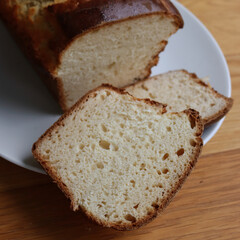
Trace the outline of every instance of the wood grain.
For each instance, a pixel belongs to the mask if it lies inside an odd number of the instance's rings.
[[[14,165],[0,158],[0,239],[19,239],[23,240],[42,239],[52,240],[71,239],[133,239],[204,240],[216,239],[221,240],[240,239],[240,120],[240,27],[240,0],[203,0],[199,1],[189,0],[178,0],[192,11],[210,30],[221,46],[229,64],[232,79],[234,106],[228,115],[221,128],[211,141],[206,145],[196,167],[176,197],[162,215],[149,224],[137,230],[129,232],[120,232],[110,229],[102,228],[90,222],[79,213],[73,213],[69,208],[69,202],[47,176],[31,172]]]
[[[240,190],[239,186],[240,180],[240,149],[206,155],[200,158],[196,167],[177,196],[161,216],[151,223],[137,230],[129,232],[119,232],[114,230],[102,228],[88,221],[85,217],[78,213],[74,213],[69,210],[69,203],[55,185],[48,182],[48,177],[32,173],[4,161],[0,162],[0,169],[9,168],[11,173],[18,173],[14,176],[15,182],[22,182],[22,187],[15,188],[10,183],[9,176],[1,177],[1,186],[8,186],[0,196],[0,239],[18,239],[17,236],[21,236],[21,239],[67,239],[85,239],[95,239],[96,237],[106,239],[119,239],[123,238],[130,239],[196,239],[238,239],[240,235],[240,203]],[[35,186],[28,186],[31,181],[35,182]]]
[[[233,55],[240,54],[239,41],[240,43],[240,35],[239,18],[240,4],[239,0],[198,0],[200,1],[194,0],[177,0],[185,6],[197,16],[204,24],[210,31],[217,40],[225,55]]]

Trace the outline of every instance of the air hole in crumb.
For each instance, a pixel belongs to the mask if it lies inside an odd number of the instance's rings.
[[[114,144],[115,145],[111,145],[113,146],[112,150],[114,151],[118,151],[119,147],[118,146]]]
[[[142,83],[141,87],[143,90],[148,91],[148,88],[144,85]]]
[[[109,69],[113,68],[116,64],[114,61],[113,63],[112,63],[109,65],[108,66]]]
[[[165,160],[169,157],[169,154],[167,152],[163,157],[162,159]]]
[[[212,103],[210,106],[213,107],[217,104]]]
[[[84,146],[83,144],[80,144],[79,148],[82,150],[83,150]]]
[[[137,209],[138,208],[139,204],[140,203],[137,204],[132,208]]]
[[[114,218],[118,218],[119,217],[116,213],[114,216]]]
[[[45,151],[48,155],[50,152],[49,148],[48,150]]]
[[[151,205],[153,208],[158,209],[159,207],[159,205],[155,202],[154,201]]]
[[[114,73],[116,77],[118,74],[118,72],[115,68]]]
[[[100,208],[103,206],[101,204],[97,204],[97,207]]]
[[[156,99],[156,96],[151,93],[149,93],[149,97],[153,99]]]
[[[171,130],[171,127],[166,127],[167,131],[170,132],[171,132],[172,128]]]
[[[101,204],[106,205],[106,202],[104,201],[101,202],[103,203]]]
[[[136,218],[132,215],[130,214],[128,214],[123,217],[128,221],[132,222],[132,223],[136,222]]]
[[[102,123],[102,128],[103,132],[107,132],[108,131],[105,125],[103,124]]]
[[[148,123],[148,128],[150,128],[151,129],[153,124],[151,123],[152,122]]]
[[[132,183],[132,186],[135,187],[135,182],[136,181],[132,180],[129,182]]]
[[[152,215],[153,212],[150,210],[148,210],[147,215],[150,215],[148,216]]]
[[[190,145],[194,147],[196,146],[196,142],[192,139],[190,141]]]
[[[196,119],[192,116],[190,114],[189,118],[192,130],[196,125]]]
[[[101,95],[101,99],[104,100],[105,99],[105,95]]]
[[[106,91],[106,95],[109,96],[112,94],[108,91]]]
[[[184,149],[182,148],[180,149],[176,152],[178,156],[180,156],[184,154]]]
[[[99,162],[97,164],[97,168],[101,169],[105,168],[104,167],[103,163]]]
[[[135,162],[134,161],[133,166],[136,166],[138,164]]]
[[[164,168],[163,170],[162,168],[162,173],[165,174],[166,174],[170,171],[166,168]]]
[[[161,171],[159,170],[157,170],[158,175],[161,175]]]
[[[110,148],[110,143],[106,141],[102,140],[99,141],[99,146],[103,148],[104,149],[109,150]]]
[[[145,169],[146,165],[145,162],[144,164],[143,162],[140,166],[140,170],[147,170]]]
[[[109,215],[107,214],[104,215],[105,218],[109,218]]]

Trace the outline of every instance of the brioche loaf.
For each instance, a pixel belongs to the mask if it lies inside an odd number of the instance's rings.
[[[89,218],[106,227],[112,227],[120,230],[124,230],[136,228],[148,222],[158,215],[173,197],[195,164],[202,148],[202,141],[201,136],[203,129],[202,124],[197,112],[189,109],[179,113],[167,113],[164,105],[148,100],[137,99],[128,94],[109,86],[101,86],[86,95],[57,121],[33,146],[33,154],[65,194],[70,199],[73,210],[82,210]]]
[[[34,62],[36,68],[42,76],[48,87],[57,98],[63,110],[66,110],[88,91],[104,83],[110,83],[117,87],[122,87],[138,80],[146,78],[151,73],[151,67],[157,64],[159,52],[163,51],[170,36],[183,26],[183,21],[179,13],[169,0],[71,0],[6,0],[0,2],[0,16],[17,38],[27,54]]]
[[[168,112],[178,112],[188,108],[196,109],[200,114],[202,118],[203,122],[205,126],[209,125],[215,122],[224,116],[232,108],[233,100],[224,96],[217,92],[208,84],[204,81],[200,79],[194,74],[188,72],[184,70],[180,70],[176,71],[172,71],[167,73],[152,77],[143,81],[130,85],[124,89],[136,97],[141,98],[149,98],[155,101],[167,104]]]

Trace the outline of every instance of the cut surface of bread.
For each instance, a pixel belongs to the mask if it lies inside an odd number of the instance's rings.
[[[176,70],[178,71],[173,71],[156,76],[150,78],[145,80],[129,86],[125,88],[125,90],[136,97],[141,98],[148,98],[155,101],[163,103],[168,105],[167,110],[172,112],[176,112],[181,111],[185,109],[190,108],[197,110],[200,114],[202,118],[203,122],[205,126],[209,125],[215,122],[227,114],[227,113],[231,108],[233,103],[232,99],[224,96],[217,92],[204,80],[199,79],[195,74],[189,73],[184,70]]]
[[[27,54],[37,65],[40,73],[44,76],[44,81],[52,92],[57,98],[63,110],[67,110],[81,97],[88,91],[104,83],[109,83],[118,87],[123,87],[137,80],[143,79],[150,75],[152,66],[157,65],[159,53],[164,50],[169,37],[179,29],[183,27],[183,21],[180,14],[170,1],[166,0],[88,0],[23,0],[0,1],[0,16],[18,39]]]
[[[170,18],[164,18],[160,15],[153,15],[121,22],[110,26],[107,25],[98,30],[94,31],[75,39],[67,49],[62,53],[60,63],[55,72],[56,77],[62,79],[63,86],[65,94],[67,107],[71,107],[80,97],[90,90],[104,83],[110,83],[117,87],[122,87],[127,85],[135,80],[139,80],[143,79],[149,75],[151,67],[157,63],[159,53],[165,48],[166,42],[170,35],[176,31],[176,27]]]
[[[57,121],[33,146],[33,154],[65,194],[70,199],[73,210],[82,210],[90,218],[101,225],[121,230],[126,230],[136,228],[150,221],[160,213],[173,197],[195,164],[202,148],[202,141],[201,136],[203,129],[202,124],[197,112],[189,109],[179,113],[166,113],[165,105],[148,100],[141,100],[110,86],[101,86],[86,95]]]

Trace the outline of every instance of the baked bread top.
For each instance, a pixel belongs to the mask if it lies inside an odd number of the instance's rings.
[[[9,27],[20,43],[28,57],[32,59],[39,73],[43,76],[43,80],[58,100],[63,110],[67,110],[82,96],[90,90],[104,83],[108,83],[118,87],[123,87],[137,80],[144,79],[150,75],[152,67],[158,63],[158,55],[165,47],[170,36],[183,26],[182,17],[169,0],[107,0],[103,1],[61,0],[7,0],[0,2],[0,16]]]
[[[169,0],[101,0],[92,0],[88,1],[84,0],[68,0],[68,1],[50,6],[48,10],[58,16],[58,20],[64,31],[68,36],[71,39],[77,35],[89,30],[90,29],[98,27],[104,24],[108,24],[116,21],[120,21],[146,14],[163,13],[170,16],[174,16],[175,20],[175,24],[180,28],[184,27],[183,26],[183,20],[179,12]]]

